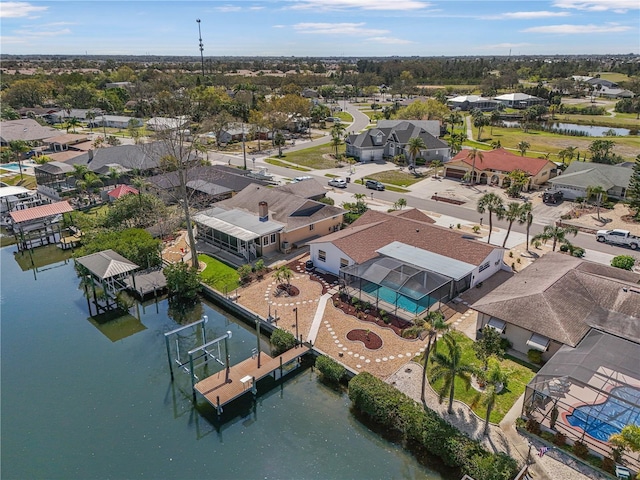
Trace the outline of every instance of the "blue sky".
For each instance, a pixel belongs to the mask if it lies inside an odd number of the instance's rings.
[[[253,56],[274,55],[297,56],[390,56],[489,55],[526,54],[581,54],[640,53],[640,0],[463,1],[451,0],[337,0],[117,1],[103,0],[28,2],[3,0],[0,5],[1,49],[4,54],[120,54],[199,55],[197,17],[201,20],[205,56],[240,55]]]

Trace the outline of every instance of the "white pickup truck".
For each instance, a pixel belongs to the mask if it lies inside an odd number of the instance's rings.
[[[597,241],[600,242],[629,246],[632,250],[636,250],[640,244],[640,237],[633,235],[627,230],[617,229],[611,230],[599,230],[596,235]]]

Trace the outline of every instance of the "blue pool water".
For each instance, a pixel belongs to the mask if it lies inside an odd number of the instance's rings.
[[[575,408],[572,414],[566,417],[571,425],[585,430],[587,434],[596,439],[606,442],[612,434],[619,433],[625,425],[634,424],[640,424],[640,390],[629,386],[613,388],[608,399],[602,403],[593,405],[586,405]]]
[[[426,296],[417,301],[403,295],[398,295],[397,304],[399,308],[414,314],[419,313],[425,310],[435,303],[436,299]],[[376,294],[378,298],[390,304],[395,305],[396,303],[396,293],[392,290],[386,287],[373,284],[370,284],[363,286],[362,290],[375,298]]]
[[[16,172],[20,172],[20,167],[18,163],[14,162],[10,163],[2,164],[0,164],[0,168],[7,170],[15,171]]]

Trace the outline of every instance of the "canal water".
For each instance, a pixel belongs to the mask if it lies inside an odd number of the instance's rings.
[[[187,374],[176,373],[176,382],[170,381],[163,333],[180,326],[170,317],[166,300],[140,306],[139,313],[102,324],[88,319],[87,306],[71,261],[65,261],[40,248],[49,261],[16,262],[13,246],[0,249],[1,284],[0,297],[2,369],[1,383],[2,479],[318,479],[347,478],[378,479],[450,479],[452,475],[438,466],[424,466],[400,446],[384,439],[359,422],[349,411],[349,398],[322,385],[311,369],[302,370],[282,384],[275,384],[254,403],[250,396],[225,410],[225,423],[217,422],[214,410],[202,400],[194,408]],[[249,356],[256,345],[255,332],[242,322],[206,303],[193,315],[207,314],[209,339],[231,330],[230,351],[232,365]]]

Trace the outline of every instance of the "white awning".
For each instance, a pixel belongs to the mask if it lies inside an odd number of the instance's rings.
[[[548,349],[548,344],[549,346],[550,339],[544,336],[536,334],[532,334],[529,340],[525,343],[533,349],[538,350],[544,352]]]
[[[491,318],[489,322],[488,321],[487,326],[494,328],[496,330],[500,333],[503,334],[506,326],[506,323],[503,321],[495,318]]]

